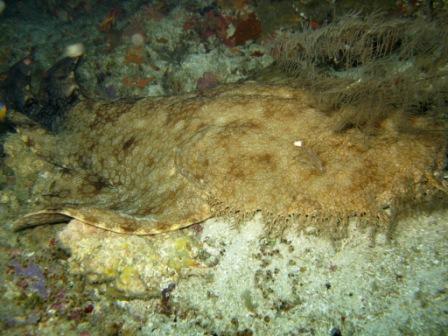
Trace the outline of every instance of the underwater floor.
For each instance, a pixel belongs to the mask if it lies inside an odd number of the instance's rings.
[[[43,226],[17,232],[12,231],[12,222],[25,213],[39,170],[38,163],[23,156],[23,169],[18,178],[8,165],[2,148],[0,161],[0,335],[237,335],[241,336],[258,335],[446,335],[448,331],[448,210],[441,209],[430,212],[417,212],[399,221],[391,232],[374,231],[352,220],[344,237],[333,240],[311,224],[298,231],[293,224],[279,235],[268,234],[260,213],[237,224],[229,217],[215,217],[181,230],[152,236],[132,236],[103,231],[74,220],[68,223]],[[306,1],[187,1],[180,5],[175,1],[135,1],[124,2],[73,1],[71,5],[55,1],[17,1],[14,5],[7,1],[3,13],[0,5],[0,73],[35,49],[35,60],[38,66],[33,75],[37,79],[62,56],[66,46],[81,42],[85,50],[84,60],[78,70],[79,82],[92,97],[106,99],[125,97],[169,95],[207,90],[221,84],[245,80],[274,62],[266,47],[273,31],[305,21],[317,27],[330,10],[329,5],[311,5]],[[0,144],[14,132],[0,115]]]
[[[400,222],[392,242],[380,233],[373,241],[371,232],[351,226],[349,236],[334,245],[326,239],[320,238],[310,228],[308,233],[286,232],[282,238],[267,238],[260,218],[255,218],[237,229],[228,221],[214,218],[192,228],[154,238],[134,237],[105,233],[77,223],[38,228],[14,237],[4,231],[2,249],[3,304],[1,310],[6,335],[29,333],[39,335],[59,334],[80,335],[118,334],[141,335],[442,335],[447,327],[446,267],[448,223],[446,210]]]

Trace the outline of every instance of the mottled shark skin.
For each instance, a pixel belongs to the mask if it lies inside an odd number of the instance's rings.
[[[277,219],[297,218],[320,223],[322,227],[341,226],[349,217],[357,216],[374,223],[387,223],[403,203],[410,202],[418,204],[437,194],[444,186],[440,179],[446,146],[442,132],[398,132],[402,120],[395,115],[385,120],[373,136],[354,128],[341,132],[334,132],[335,119],[313,107],[312,100],[306,92],[288,87],[247,83],[220,87],[201,95],[149,98],[132,101],[101,102],[83,101],[72,109],[62,131],[53,136],[43,131],[21,129],[34,152],[60,168],[60,172],[49,177],[49,194],[37,196],[40,209],[21,218],[14,224],[17,229],[73,218],[90,225],[119,233],[147,235],[176,230],[221,214],[240,216],[262,212],[271,226],[288,224]],[[436,127],[426,120],[417,118],[411,122],[413,129]]]

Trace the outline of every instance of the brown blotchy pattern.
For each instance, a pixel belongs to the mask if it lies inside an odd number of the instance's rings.
[[[76,218],[82,222],[115,232],[131,234],[153,234],[178,229],[224,213],[242,216],[261,211],[271,225],[289,222],[276,220],[295,217],[311,219],[325,228],[345,223],[350,216],[361,216],[367,220],[385,223],[389,221],[389,212],[399,210],[400,203],[410,200],[419,202],[436,194],[444,185],[433,176],[441,171],[446,147],[443,135],[436,132],[400,133],[393,115],[380,126],[375,135],[367,135],[356,129],[337,133],[333,131],[335,119],[312,107],[307,92],[286,87],[251,84],[218,87],[198,97],[192,95],[167,98],[147,98],[132,102],[116,102],[109,104],[82,102],[72,110],[63,132],[55,136],[29,131],[28,135],[50,160],[66,167],[69,172],[63,178],[56,174],[50,178],[53,188],[67,188],[71,199],[41,199],[46,208],[17,220],[16,228],[42,224],[53,214]],[[422,118],[421,127],[435,128]],[[91,182],[96,188],[86,188]],[[88,195],[81,190],[91,190]]]

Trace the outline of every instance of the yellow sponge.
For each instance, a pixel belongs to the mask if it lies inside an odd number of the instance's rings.
[[[2,122],[6,117],[7,109],[6,105],[1,102],[0,103],[0,122]]]

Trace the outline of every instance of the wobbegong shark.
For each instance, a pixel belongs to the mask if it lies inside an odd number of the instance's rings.
[[[335,117],[314,107],[312,96],[304,90],[278,85],[249,83],[227,85],[199,94],[103,102],[86,99],[71,108],[59,132],[50,132],[38,127],[18,126],[18,135],[29,150],[29,155],[34,155],[50,163],[55,168],[45,174],[46,192],[34,193],[29,212],[15,222],[14,227],[18,230],[44,224],[67,221],[71,219],[106,230],[124,234],[149,235],[181,229],[215,216],[228,215],[239,218],[261,212],[269,227],[288,225],[293,217],[299,223],[312,223],[322,229],[337,230],[344,227],[351,217],[378,226],[386,226],[409,204],[422,204],[447,193],[442,173],[445,162],[446,140],[442,132],[400,132],[401,119],[392,114],[383,121],[374,134],[366,134],[356,127],[340,132],[334,131]],[[434,129],[433,121],[417,116],[412,122],[413,129]],[[10,159],[11,166],[20,164]],[[10,149],[9,155],[14,157],[14,151]]]

